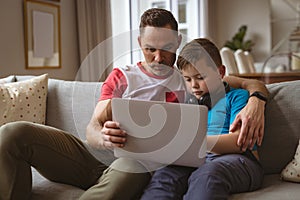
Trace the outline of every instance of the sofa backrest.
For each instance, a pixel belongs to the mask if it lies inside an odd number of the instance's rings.
[[[96,105],[101,91],[101,87],[102,83],[96,82],[88,82],[66,81],[58,80],[54,79],[50,79],[48,85],[47,107],[46,124],[67,131],[84,140],[85,140],[85,131],[93,113],[95,106]]]
[[[85,131],[88,123],[93,113],[96,104],[100,95],[101,91],[102,82],[90,82],[68,81],[61,80],[55,79],[49,79],[48,82],[47,107],[46,120],[46,125],[52,126],[62,130],[64,130],[84,140],[85,140]],[[20,81],[28,79],[34,76],[16,76],[16,81]]]
[[[284,82],[267,85],[267,87],[270,93],[270,98],[268,103],[267,103],[265,115],[265,133],[263,142],[262,146],[258,149],[260,157],[260,160],[265,170],[265,174],[280,173],[283,168],[292,160],[299,142],[300,134],[300,81],[292,81],[290,82]]]

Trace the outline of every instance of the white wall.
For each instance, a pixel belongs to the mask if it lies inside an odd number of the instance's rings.
[[[51,78],[56,78],[68,80],[73,80],[75,77],[79,67],[78,48],[76,25],[75,4],[75,0],[61,0],[59,4],[60,5],[61,23],[61,39],[62,67],[59,69],[30,69],[32,70],[25,69],[24,37],[23,0],[0,0],[0,25],[1,29],[0,34],[0,77],[4,77],[12,74],[25,75],[29,74],[32,75],[36,75],[44,73],[48,73]]]
[[[282,26],[271,22],[271,13],[273,18],[284,18],[295,17],[295,13],[285,5],[282,5],[283,0],[209,0],[210,6],[210,23],[212,27],[212,38],[219,48],[236,33],[239,27],[244,24],[248,26],[246,39],[251,39],[256,43],[253,49],[254,58],[256,62],[262,62],[270,55],[272,47],[285,35],[291,30],[290,27],[286,27],[287,24],[295,25],[295,21],[281,23]],[[50,74],[50,77],[71,80],[75,78],[78,69],[80,65],[78,54],[78,46],[76,25],[75,0],[61,0],[59,4],[61,11],[61,31],[62,53],[62,69],[29,70],[25,70],[24,39],[23,6],[23,0],[0,0],[0,6],[0,77],[4,77],[11,74],[41,74],[46,72]],[[127,32],[130,26],[129,21],[129,0],[111,0],[113,12],[117,12],[122,13],[124,17],[116,19],[112,17],[113,29],[113,34],[117,39],[114,45],[114,59],[114,66],[118,66],[130,63],[130,59],[124,55],[124,50],[120,51],[121,46],[126,51],[130,45]],[[269,1],[273,2],[272,7]]]
[[[289,36],[296,27],[300,22],[300,12],[298,15],[297,12],[297,5],[299,10],[300,8],[300,2],[299,0],[289,1],[287,2],[291,2],[293,7],[292,8],[286,3],[282,0],[270,0],[271,4],[271,16],[272,32],[272,36],[273,50],[279,52],[288,51],[289,47],[288,42],[288,38]]]
[[[255,61],[258,62],[264,61],[270,53],[271,47],[271,34],[270,11],[270,7],[269,0],[209,0],[210,2],[213,1],[213,3],[210,8],[210,15],[212,19],[211,23],[213,23],[213,38],[215,42],[219,48],[223,46],[226,41],[231,39],[238,30],[241,25],[247,25],[248,29],[246,34],[245,39],[251,39],[255,44],[252,51]]]

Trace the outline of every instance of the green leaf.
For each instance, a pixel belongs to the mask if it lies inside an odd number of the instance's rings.
[[[244,46],[244,50],[251,51],[251,50],[254,45],[254,44],[251,40],[247,40],[246,42],[245,40]]]
[[[250,40],[248,40],[244,42],[244,38],[246,34],[247,30],[247,26],[246,25],[242,25],[238,30],[238,32],[232,37],[231,41],[226,41],[224,45],[224,46],[229,48],[235,51],[235,50],[239,49],[251,51],[251,49],[254,45],[254,43]]]

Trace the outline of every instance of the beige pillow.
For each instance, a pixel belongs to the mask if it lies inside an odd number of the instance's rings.
[[[46,102],[48,86],[48,74],[43,74],[45,75],[38,76],[31,79],[19,82],[0,84],[0,126],[9,122],[18,121],[28,121],[43,124],[45,124],[46,106]]]
[[[299,144],[295,153],[293,160],[282,170],[281,175],[282,180],[284,180],[294,182],[300,182],[300,141],[299,139]]]
[[[12,76],[9,76],[5,78],[0,78],[0,84],[11,83],[11,82],[15,82],[16,80],[14,75],[10,75]]]

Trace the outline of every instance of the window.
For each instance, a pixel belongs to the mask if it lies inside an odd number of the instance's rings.
[[[199,0],[146,0],[148,1],[142,0],[131,0],[131,5],[132,10],[136,10],[136,12],[131,12],[132,16],[131,15],[132,25],[132,29],[138,29],[139,22],[139,18],[144,11],[152,7],[163,8],[171,11],[178,22],[179,31],[184,34],[189,38],[194,38],[199,36],[199,29],[200,25],[199,14]]]
[[[123,31],[131,31],[130,38],[130,55],[126,55],[127,57],[126,61],[136,62],[143,59],[143,57],[137,42],[138,32],[139,23],[140,17],[144,11],[148,9],[153,7],[166,9],[171,11],[178,22],[179,30],[183,37],[182,45],[183,44],[192,39],[204,35],[199,31],[201,30],[200,25],[204,20],[200,20],[200,9],[205,9],[202,4],[208,0],[146,0],[130,0],[124,1],[112,0],[112,6],[113,32],[113,36]],[[124,11],[127,7],[129,10],[129,17],[127,20],[125,16],[126,11]],[[129,24],[129,26],[126,30],[119,28],[120,26],[124,28],[124,24]],[[120,45],[120,42],[115,42],[119,45]],[[129,63],[123,63],[124,65]]]
[[[166,8],[166,2],[165,1],[161,1],[155,2],[154,1],[151,3],[151,7],[159,8],[164,9]]]

